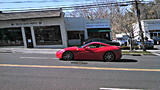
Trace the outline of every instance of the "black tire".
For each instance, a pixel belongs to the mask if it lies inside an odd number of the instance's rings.
[[[104,57],[104,62],[110,62],[115,60],[115,56],[113,52],[110,51],[105,53],[103,59]]]
[[[73,54],[73,53],[69,51],[65,51],[67,52],[64,52],[62,56],[62,60],[73,60],[74,55]]]

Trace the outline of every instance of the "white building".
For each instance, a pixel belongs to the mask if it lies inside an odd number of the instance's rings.
[[[153,39],[155,44],[160,44],[160,19],[154,19],[152,20],[143,20],[141,21],[142,27],[142,29],[144,33],[144,37],[147,37],[149,39]],[[138,24],[134,24],[133,26],[135,39],[140,39],[140,35],[139,31],[140,31],[138,26],[140,26]]]
[[[44,11],[34,11],[24,12],[0,13],[0,46],[14,46],[31,47],[67,47],[67,35],[65,27],[64,18],[64,13],[60,10],[46,10]]]

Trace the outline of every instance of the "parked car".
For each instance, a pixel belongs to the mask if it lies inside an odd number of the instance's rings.
[[[56,57],[63,60],[71,60],[73,59],[78,60],[76,59],[80,60],[82,59],[93,60],[102,60],[107,62],[115,60],[119,60],[121,57],[122,56],[120,47],[118,46],[111,46],[107,44],[98,42],[90,42],[92,43],[88,43],[80,47],[71,47],[65,48],[56,52]]]
[[[129,41],[124,39],[124,38],[117,38],[116,41],[120,43],[120,46],[127,46],[127,41]]]
[[[100,42],[108,44],[112,46],[120,46],[120,43],[115,41],[110,41],[106,39],[98,38],[90,38],[92,39],[88,39],[84,42],[82,43],[85,44],[92,42]]]
[[[154,44],[153,41],[147,40],[149,41],[144,41],[144,45],[146,49],[153,49],[154,48]],[[142,42],[138,41],[137,40],[137,45],[138,45],[141,50],[142,48]]]

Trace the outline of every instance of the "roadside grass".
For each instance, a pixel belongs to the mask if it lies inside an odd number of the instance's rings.
[[[154,55],[150,52],[146,51],[122,51],[122,54],[125,55]]]

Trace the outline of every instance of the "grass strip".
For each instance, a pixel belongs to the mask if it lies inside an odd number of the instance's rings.
[[[152,55],[152,53],[147,51],[122,51],[123,56],[124,55],[129,55],[136,54],[139,55],[137,54],[144,55]]]

